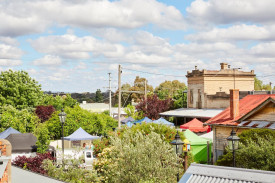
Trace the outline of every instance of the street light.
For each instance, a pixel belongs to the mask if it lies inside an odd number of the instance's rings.
[[[175,134],[175,139],[171,142],[169,143],[172,144],[177,155],[181,155],[183,151],[183,147],[184,143],[185,142],[181,141],[180,135],[178,134],[178,130],[176,136]],[[177,178],[177,182],[179,182],[179,171],[178,169]]]
[[[62,160],[64,164],[64,126],[66,118],[66,113],[64,112],[64,108],[63,110],[62,108],[61,113],[58,114],[62,127],[62,151],[63,157]]]
[[[231,133],[229,137],[227,137],[228,145],[229,145],[229,149],[233,151],[233,167],[235,167],[236,166],[235,161],[235,150],[237,150],[239,146],[239,142],[240,138],[236,135],[236,133],[233,128],[232,129]]]

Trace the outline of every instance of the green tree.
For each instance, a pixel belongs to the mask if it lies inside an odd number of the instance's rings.
[[[144,118],[143,116],[143,112],[138,112],[135,110],[135,106],[128,104],[127,107],[124,108],[125,113],[126,111],[127,117],[131,117],[135,119],[136,120],[138,120]]]
[[[177,162],[177,157],[173,149],[170,144],[162,140],[161,136],[158,134],[153,132],[147,135],[144,135],[140,132],[133,134],[126,131],[122,139],[116,136],[111,138],[111,148],[107,148],[103,150],[103,153],[99,154],[98,159],[95,163],[94,166],[98,173],[101,177],[102,182],[126,182],[162,182],[176,182],[176,172],[177,174],[179,164]]]
[[[263,84],[263,81],[259,80],[256,76],[254,79],[254,89],[257,90],[271,90],[271,86],[268,84]]]
[[[48,148],[48,147],[50,143],[50,139],[49,132],[46,126],[46,124],[38,124],[37,128],[35,129],[34,133],[37,138],[37,143],[36,141],[37,148],[37,152],[40,153],[45,153]]]
[[[95,100],[93,100],[97,103],[102,103],[103,101],[103,96],[100,89],[97,89],[95,97]]]
[[[5,106],[2,108],[2,112],[0,120],[0,130],[3,131],[10,127],[11,127],[21,132],[22,133],[28,133],[33,132],[40,120],[34,113],[29,111],[26,109],[19,110],[14,107],[10,105],[9,106]]]
[[[137,75],[134,82],[134,86],[133,86],[129,89],[132,91],[137,91],[142,93],[134,93],[131,95],[135,102],[137,102],[141,101],[144,96],[145,88],[145,82],[146,80],[147,93],[151,93],[153,92],[153,88],[152,86],[148,84],[148,80],[145,78],[141,78],[138,76]]]
[[[157,87],[156,87],[154,92],[156,93],[159,98],[163,100],[168,98],[172,98],[174,96],[179,94],[178,90],[182,91],[186,89],[186,87],[185,83],[181,82],[177,80],[172,80],[174,81],[167,81],[163,82]]]
[[[257,169],[264,170],[275,171],[275,153],[274,155],[275,149],[275,131],[267,129],[251,129],[253,130],[248,130],[239,135],[240,139],[240,146],[235,155],[236,161],[236,166],[242,168]],[[220,157],[216,163],[223,166],[232,166],[233,159],[232,152],[227,148],[224,155]]]
[[[55,96],[51,95],[45,94],[43,97],[42,102],[41,100],[41,105],[43,105],[47,106],[51,105],[57,110],[61,110],[62,108],[69,107],[73,107],[79,104],[78,103],[75,99],[72,98],[70,94],[62,95],[64,96],[58,96],[60,95],[53,97]]]
[[[117,122],[112,118],[110,116],[103,113],[100,114],[96,113],[92,113],[86,110],[85,110],[78,106],[74,106],[73,108],[69,107],[64,108],[67,115],[64,128],[64,135],[67,136],[74,132],[76,130],[80,127],[81,127],[89,133],[92,134],[102,135],[107,132],[111,130],[117,126]],[[57,111],[52,114],[52,116],[49,120],[45,122],[50,133],[50,137],[53,139],[60,139],[61,135],[61,126],[60,121],[58,115],[61,111]]]
[[[37,84],[39,83],[33,79],[29,76],[27,72],[23,71],[14,71],[11,70],[7,71],[2,71],[0,75],[0,105],[2,106],[7,105],[11,105],[18,109],[22,109],[28,107],[34,108],[41,101],[43,94],[41,90],[41,85]]]

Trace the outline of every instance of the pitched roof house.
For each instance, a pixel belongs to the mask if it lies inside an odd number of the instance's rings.
[[[208,120],[205,124],[210,125],[214,133],[213,151],[214,155],[214,162],[221,155],[222,155],[227,142],[226,143],[226,139],[230,134],[232,128],[239,134],[244,130],[255,128],[262,128],[275,129],[275,94],[257,95],[249,95],[245,97],[241,100],[239,100],[239,89],[230,90],[230,107],[229,107],[214,117]]]

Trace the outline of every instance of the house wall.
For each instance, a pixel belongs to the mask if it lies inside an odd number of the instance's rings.
[[[223,155],[224,150],[228,143],[227,142],[227,137],[230,136],[232,129],[232,127],[217,126],[213,126],[212,131],[213,129],[214,134],[213,135],[213,153],[214,161],[215,163],[219,156]],[[238,135],[244,131],[244,130],[248,130],[248,128],[234,128],[237,134]]]
[[[255,114],[250,117],[247,119],[245,120],[251,121],[249,120],[254,121],[258,121],[262,120],[267,121],[275,121],[275,104],[272,102],[266,106]]]

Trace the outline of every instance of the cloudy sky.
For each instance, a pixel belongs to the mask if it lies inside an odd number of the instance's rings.
[[[185,74],[197,65],[199,69],[220,69],[219,62],[227,62],[233,67],[240,67],[246,71],[254,70],[258,77],[266,83],[271,82],[275,83],[275,5],[274,0],[178,0],[120,0],[114,1],[98,0],[0,0],[0,70],[25,70],[42,85],[42,89],[46,91],[87,92],[93,92],[97,89],[107,90],[108,84],[108,73],[111,73],[113,90],[117,88],[117,76],[118,64],[122,64],[122,83],[133,83],[135,76],[146,77],[151,85],[156,86],[163,81],[177,79],[186,83]]]

